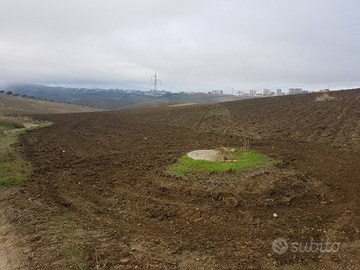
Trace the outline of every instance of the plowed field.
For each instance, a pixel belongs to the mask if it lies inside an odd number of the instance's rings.
[[[33,118],[55,122],[54,126],[32,131],[22,136],[18,147],[35,167],[35,171],[24,192],[31,199],[23,205],[37,202],[57,209],[61,213],[81,224],[87,254],[94,257],[90,269],[301,269],[359,269],[360,261],[360,155],[360,90],[329,92],[332,99],[317,101],[323,94],[313,94],[256,99],[208,105],[167,108],[59,115],[40,115]],[[193,150],[243,146],[244,138],[250,138],[251,148],[280,161],[275,169],[254,168],[243,172],[228,171],[211,175],[207,178],[196,180],[166,173],[166,166],[176,163],[177,158]],[[48,240],[45,232],[39,232],[32,250],[31,265],[46,269],[41,267],[41,263],[56,263],[56,252],[50,250],[57,242]],[[305,244],[310,242],[325,243],[327,239],[332,243],[342,243],[338,252],[323,252],[319,250],[291,251],[291,243]],[[285,254],[276,254],[272,248],[273,241],[278,238],[286,239],[290,247]]]

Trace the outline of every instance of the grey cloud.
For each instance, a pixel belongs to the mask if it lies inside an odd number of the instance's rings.
[[[358,30],[360,22],[357,12],[360,7],[359,1],[312,0],[298,1],[275,0],[271,1],[251,0],[235,1],[206,0],[191,1],[143,0],[101,1],[97,0],[85,1],[14,0],[0,2],[0,81],[24,81],[65,84],[70,83],[101,85],[112,87],[135,84],[140,87],[148,87],[150,78],[156,70],[163,83],[163,87],[173,90],[195,90],[220,89],[229,90],[233,87],[239,90],[254,88],[289,87],[298,86],[314,90],[330,85],[334,87],[354,87],[360,84],[358,63],[360,59]],[[31,74],[42,74],[47,76],[40,76]]]

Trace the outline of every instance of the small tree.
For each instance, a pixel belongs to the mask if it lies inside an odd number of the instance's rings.
[[[14,93],[12,91],[8,91],[7,93],[6,91],[6,95],[12,95]]]
[[[3,94],[4,94],[4,90],[1,90],[0,93]]]

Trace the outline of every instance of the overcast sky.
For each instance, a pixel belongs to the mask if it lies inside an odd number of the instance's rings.
[[[25,82],[67,86],[134,89],[149,90],[151,77],[156,72],[162,83],[159,89],[175,91],[200,91],[220,89],[230,94],[231,89],[242,90],[269,88],[273,90],[277,88],[301,87],[305,89],[316,90],[325,88],[340,89],[360,87],[360,0],[303,0],[299,1],[279,0],[0,0],[0,84],[19,82]]]

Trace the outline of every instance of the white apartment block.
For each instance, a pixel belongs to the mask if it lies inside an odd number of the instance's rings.
[[[265,89],[267,88],[263,89],[262,88],[261,93],[263,95],[271,95],[271,93],[270,89]]]
[[[222,95],[223,94],[223,90],[213,90],[212,89],[211,94],[218,94]]]
[[[256,90],[248,90],[248,95],[253,96],[257,95],[256,94]]]
[[[302,92],[302,88],[289,88],[288,90],[288,94],[301,94]]]

